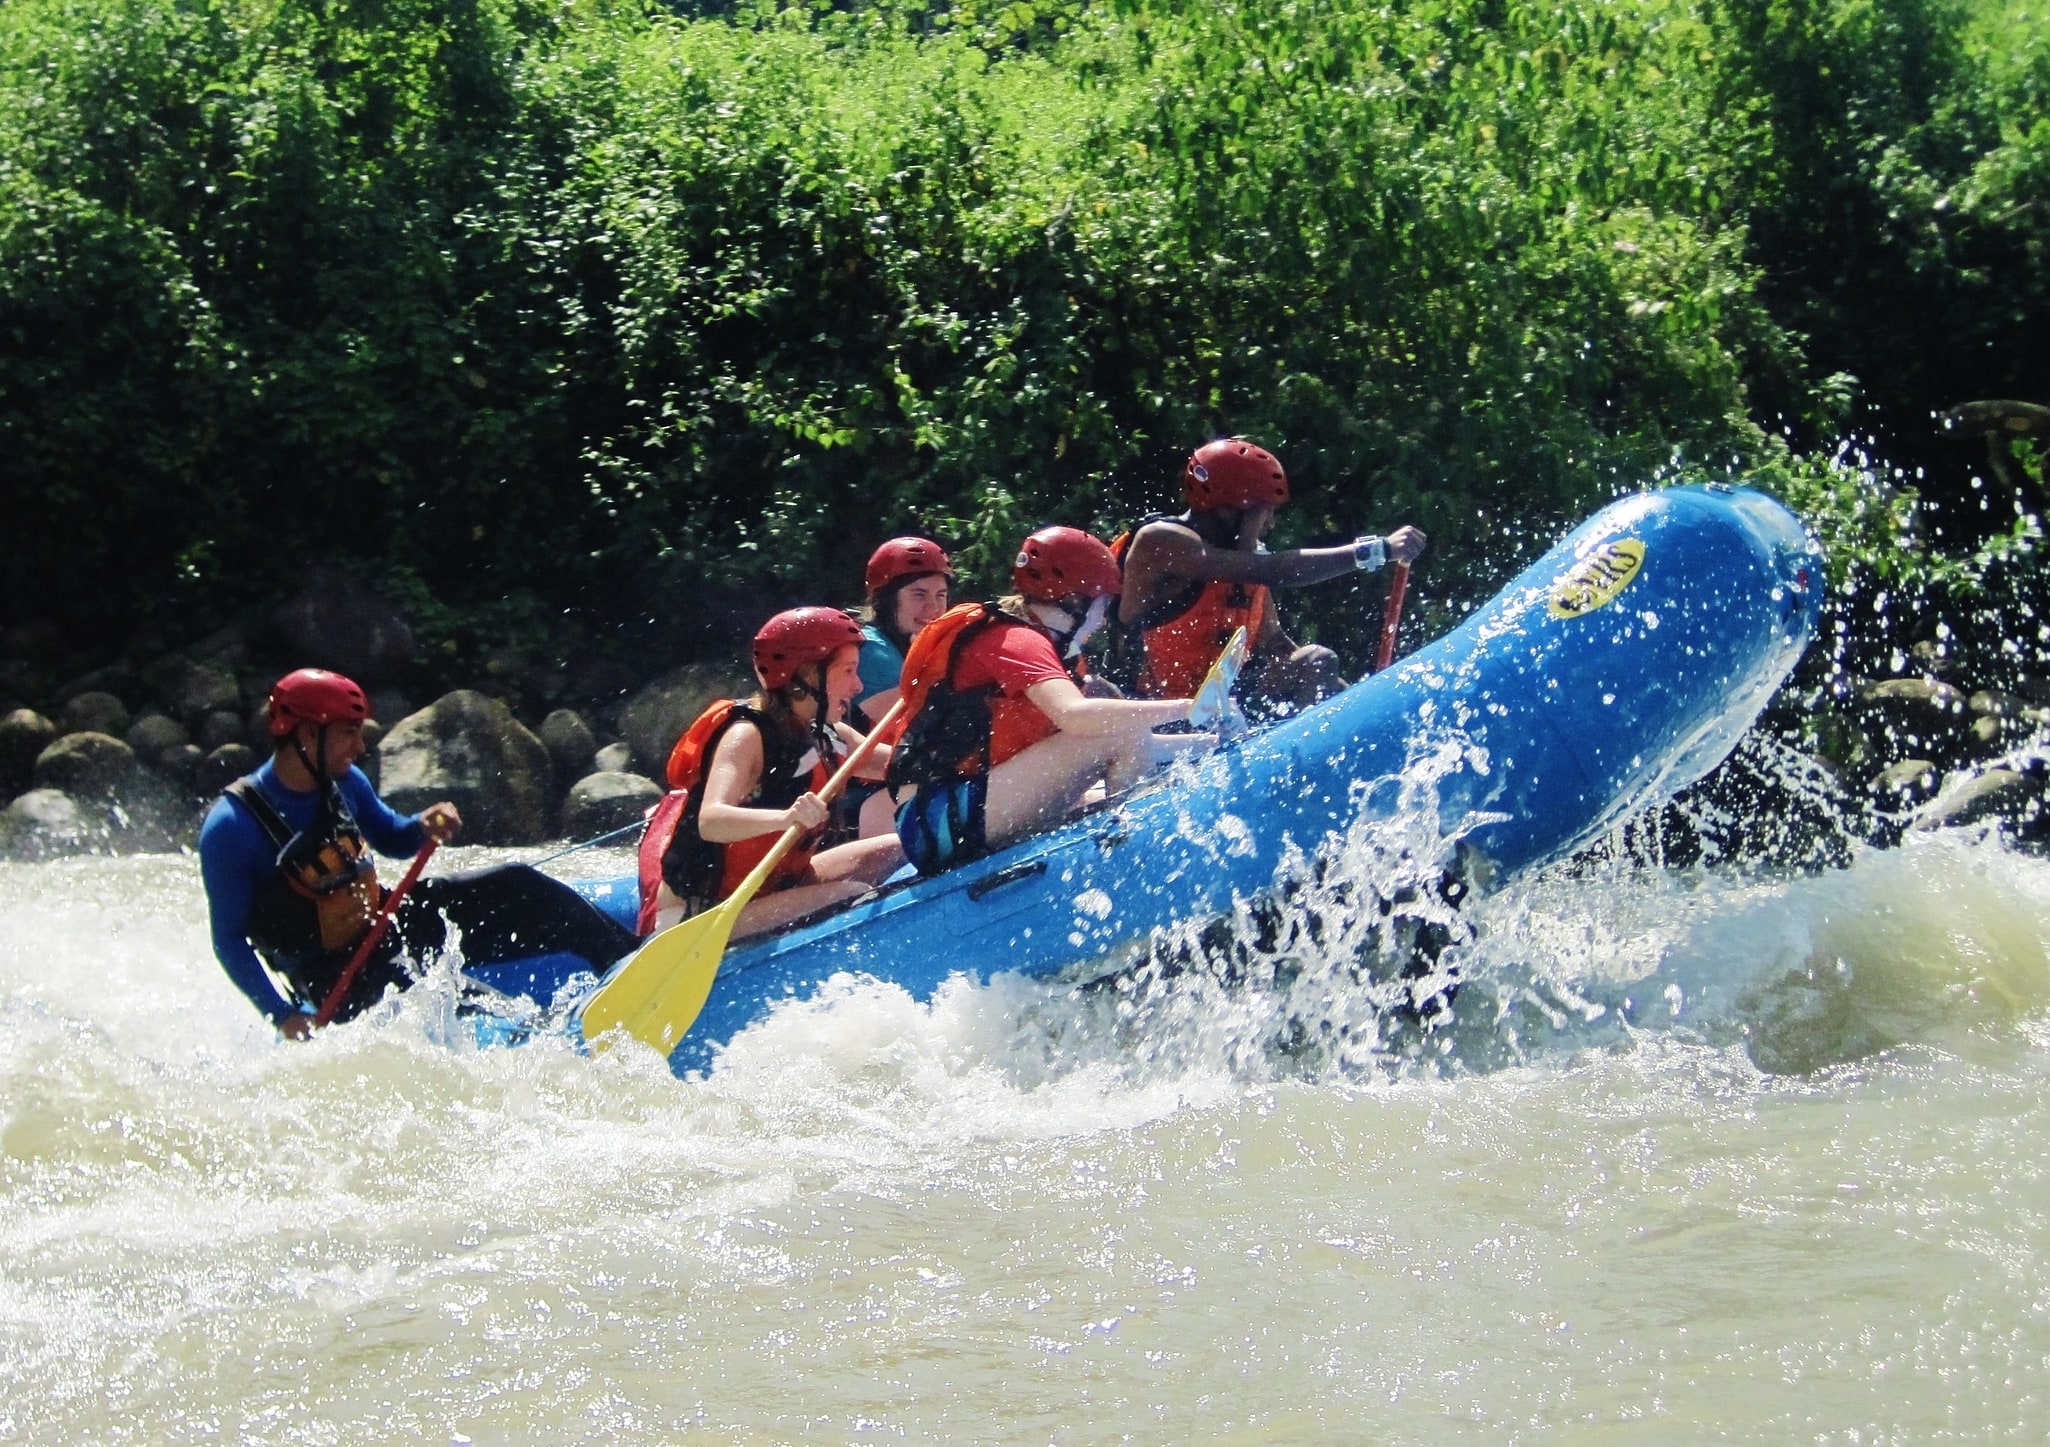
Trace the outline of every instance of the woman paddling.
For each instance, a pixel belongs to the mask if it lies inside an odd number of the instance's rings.
[[[1152,729],[1187,717],[1189,699],[1134,701],[1086,696],[1076,678],[1083,643],[1100,627],[1121,586],[1119,567],[1104,542],[1073,527],[1048,527],[1032,534],[1020,547],[1013,573],[1019,596],[996,604],[967,604],[950,610],[920,633],[907,656],[900,687],[912,706],[886,778],[902,799],[895,821],[904,856],[926,875],[969,860],[1059,820],[1100,780],[1118,790],[1150,771],[1168,751],[1208,740],[1207,734],[1157,738]]]
[[[863,635],[854,617],[838,609],[805,606],[773,616],[754,637],[753,656],[760,689],[747,700],[722,700],[710,706],[679,739],[667,766],[671,792],[659,806],[641,846],[642,934],[663,928],[725,899],[790,826],[800,825],[810,832],[737,918],[732,938],[765,932],[854,897],[888,876],[903,860],[894,835],[884,835],[820,850],[829,807],[818,796],[837,759],[861,737],[843,722],[858,685],[857,658]],[[878,750],[867,765],[880,775],[888,750]]]

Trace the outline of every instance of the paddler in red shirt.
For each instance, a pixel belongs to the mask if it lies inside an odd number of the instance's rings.
[[[1142,701],[1088,697],[1078,682],[1082,643],[1102,625],[1120,587],[1120,571],[1106,544],[1077,528],[1048,527],[1032,534],[1021,546],[1013,570],[1018,596],[996,604],[965,604],[948,611],[914,638],[899,686],[912,707],[892,757],[887,780],[898,795],[897,833],[907,859],[926,875],[968,861],[1060,820],[1100,781],[1118,790],[1151,770],[1169,751],[1209,740],[1207,735],[1154,736],[1155,727],[1188,717],[1189,698]]]
[[[1241,691],[1246,700],[1305,706],[1343,685],[1336,654],[1318,645],[1298,646],[1282,629],[1271,590],[1307,586],[1392,562],[1412,563],[1425,548],[1427,537],[1413,526],[1401,526],[1385,537],[1363,536],[1348,545],[1267,553],[1260,542],[1289,493],[1286,474],[1275,455],[1243,438],[1225,438],[1206,444],[1191,456],[1182,475],[1188,509],[1179,516],[1156,515],[1119,542],[1123,579],[1118,621],[1143,641],[1136,692],[1149,699],[1192,694],[1237,628],[1246,626],[1252,650]]]

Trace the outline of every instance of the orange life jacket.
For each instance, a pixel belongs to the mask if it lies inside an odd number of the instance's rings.
[[[249,777],[231,783],[224,791],[250,812],[278,850],[277,875],[262,888],[252,909],[251,932],[260,949],[285,954],[345,955],[372,925],[385,897],[377,877],[374,856],[338,788],[328,782],[320,814],[311,829],[294,833]]]
[[[995,710],[1005,708],[1037,709],[1027,698],[1004,699],[996,682],[960,690],[954,682],[961,651],[990,627],[1003,623],[1032,626],[987,603],[967,603],[955,606],[919,631],[912,641],[900,679],[900,695],[908,707],[886,742],[894,745],[886,780],[892,788],[944,779],[971,778],[985,773],[1010,755],[993,751],[997,720]]]
[[[784,734],[765,714],[742,700],[714,701],[689,727],[674,746],[666,770],[670,790],[652,812],[637,853],[640,900],[637,932],[645,936],[654,930],[659,885],[665,883],[693,909],[702,909],[726,898],[777,843],[780,830],[724,845],[704,840],[698,828],[702,776],[726,731],[741,720],[754,723],[763,742],[763,771],[746,805],[782,810],[804,793],[820,791],[830,778],[831,765],[822,757],[802,776],[795,771],[806,750],[794,749]],[[763,888],[765,893],[791,886],[808,871],[824,829],[805,835],[779,864]]]
[[[1267,608],[1270,589],[1265,585],[1213,580],[1202,584],[1194,593],[1155,608],[1137,622],[1144,657],[1135,680],[1139,695],[1148,698],[1192,697],[1234,632],[1242,625],[1256,643]],[[1121,567],[1138,528],[1116,539],[1110,546]],[[1140,523],[1139,529],[1159,520],[1187,527],[1173,516],[1157,515]]]

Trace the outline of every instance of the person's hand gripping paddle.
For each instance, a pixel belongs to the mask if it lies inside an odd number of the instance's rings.
[[[394,915],[418,879],[425,866],[441,842],[439,837],[431,833],[398,883],[386,897],[375,922],[358,946],[313,1018],[313,1028],[324,1028],[334,1019],[368,958],[386,933]]]
[[[666,1056],[694,1023],[707,1000],[738,917],[806,831],[793,824],[728,897],[711,908],[653,935],[641,948],[619,965],[584,1005],[578,1020],[584,1040],[594,1043],[618,1028]],[[818,796],[827,804],[837,797],[857,768],[906,710],[907,702],[900,698],[832,775]]]
[[[1198,732],[1217,731],[1222,736],[1235,717],[1233,694],[1250,650],[1249,631],[1241,625],[1233,634],[1211,667],[1192,700],[1188,716],[1189,725]]]

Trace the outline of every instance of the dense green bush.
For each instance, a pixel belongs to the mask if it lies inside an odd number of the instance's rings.
[[[111,639],[168,599],[194,620],[272,597],[315,555],[347,557],[418,599],[453,645],[484,633],[548,641],[552,618],[694,620],[705,590],[847,599],[866,549],[899,528],[937,528],[990,583],[1023,526],[1054,517],[1112,527],[1171,499],[1179,457],[1209,434],[1246,431],[1283,454],[1301,500],[1284,527],[1296,539],[1418,520],[1439,540],[1427,593],[1476,596],[1559,523],[1616,489],[1688,471],[1776,466],[1820,515],[1870,518],[1875,502],[1766,439],[1827,440],[1859,385],[1901,412],[1955,402],[1956,356],[2018,358],[2043,321],[2050,80],[2026,3],[1959,13],[1928,0],[1416,0],[1370,9],[1324,0],[686,8],[693,14],[592,0],[13,0],[0,15],[0,448],[11,526],[0,546],[0,594],[9,615],[46,614]],[[1339,589],[1318,605],[1326,636],[1346,643],[1360,602]],[[1897,548],[1901,532],[1860,526],[1861,547]]]

